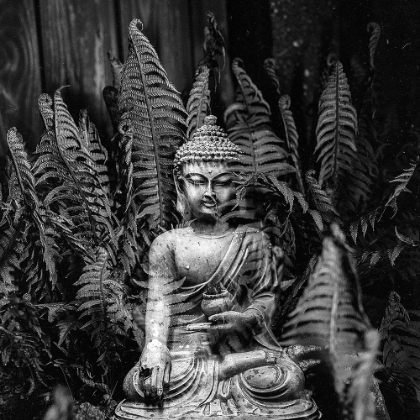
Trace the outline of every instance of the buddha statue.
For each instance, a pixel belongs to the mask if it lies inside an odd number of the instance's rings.
[[[298,365],[291,360],[277,342],[270,328],[272,317],[278,303],[279,291],[278,267],[280,263],[281,249],[273,248],[263,232],[226,217],[236,199],[236,176],[232,168],[240,163],[240,149],[229,140],[225,132],[217,126],[215,116],[208,116],[192,138],[177,150],[174,165],[174,173],[178,197],[177,208],[185,217],[184,227],[167,231],[156,238],[151,246],[149,256],[149,285],[145,329],[145,346],[138,364],[127,374],[123,386],[128,398],[119,404],[115,412],[115,419],[166,419],[180,417],[184,419],[226,417],[238,418],[313,419],[321,418],[319,411],[304,389],[304,376]]]

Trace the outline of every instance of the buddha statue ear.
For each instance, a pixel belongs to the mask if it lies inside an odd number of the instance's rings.
[[[177,210],[181,215],[184,221],[188,221],[190,220],[191,212],[190,214],[189,204],[187,199],[180,184],[180,182],[179,178],[175,175],[174,177],[174,181],[177,194],[176,208]]]

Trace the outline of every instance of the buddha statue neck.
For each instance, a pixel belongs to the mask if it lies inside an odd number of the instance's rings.
[[[183,145],[176,154],[174,172],[178,196],[177,207],[188,222],[187,227],[165,232],[154,240],[149,253],[149,286],[146,313],[146,334],[145,345],[139,362],[127,375],[123,385],[128,398],[117,406],[115,417],[120,420],[148,418],[165,419],[181,417],[185,419],[224,417],[255,419],[267,416],[278,419],[317,419],[320,415],[315,404],[304,392],[304,376],[300,369],[285,353],[274,338],[270,324],[279,299],[278,262],[279,249],[274,252],[268,238],[260,231],[247,226],[231,226],[225,220],[236,197],[236,179],[230,164],[240,162],[240,149],[228,140],[222,129],[215,125],[215,117],[209,115],[190,141]]]

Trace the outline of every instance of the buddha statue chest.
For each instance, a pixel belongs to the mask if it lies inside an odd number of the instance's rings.
[[[233,238],[234,232],[229,232],[219,236],[201,235],[196,234],[189,228],[181,229],[174,246],[174,261],[177,268],[179,277],[181,278],[185,277],[185,281],[184,286],[192,286],[200,284],[209,279],[216,270],[226,253]]]

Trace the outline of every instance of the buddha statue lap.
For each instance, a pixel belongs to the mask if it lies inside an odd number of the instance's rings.
[[[156,238],[151,247],[149,257],[149,287],[146,314],[146,343],[139,362],[127,375],[124,382],[124,389],[128,398],[119,404],[115,413],[116,419],[133,419],[150,418],[163,419],[180,417],[184,419],[210,417],[298,419],[316,419],[321,416],[315,404],[304,391],[304,376],[299,367],[287,356],[274,337],[270,326],[280,293],[277,272],[281,251],[273,248],[264,233],[251,227],[231,224],[223,219],[236,195],[235,176],[230,167],[239,161],[240,151],[215,124],[215,117],[209,116],[193,138],[178,150],[175,161],[175,175],[178,193],[178,208],[190,221],[189,226],[166,232]]]

